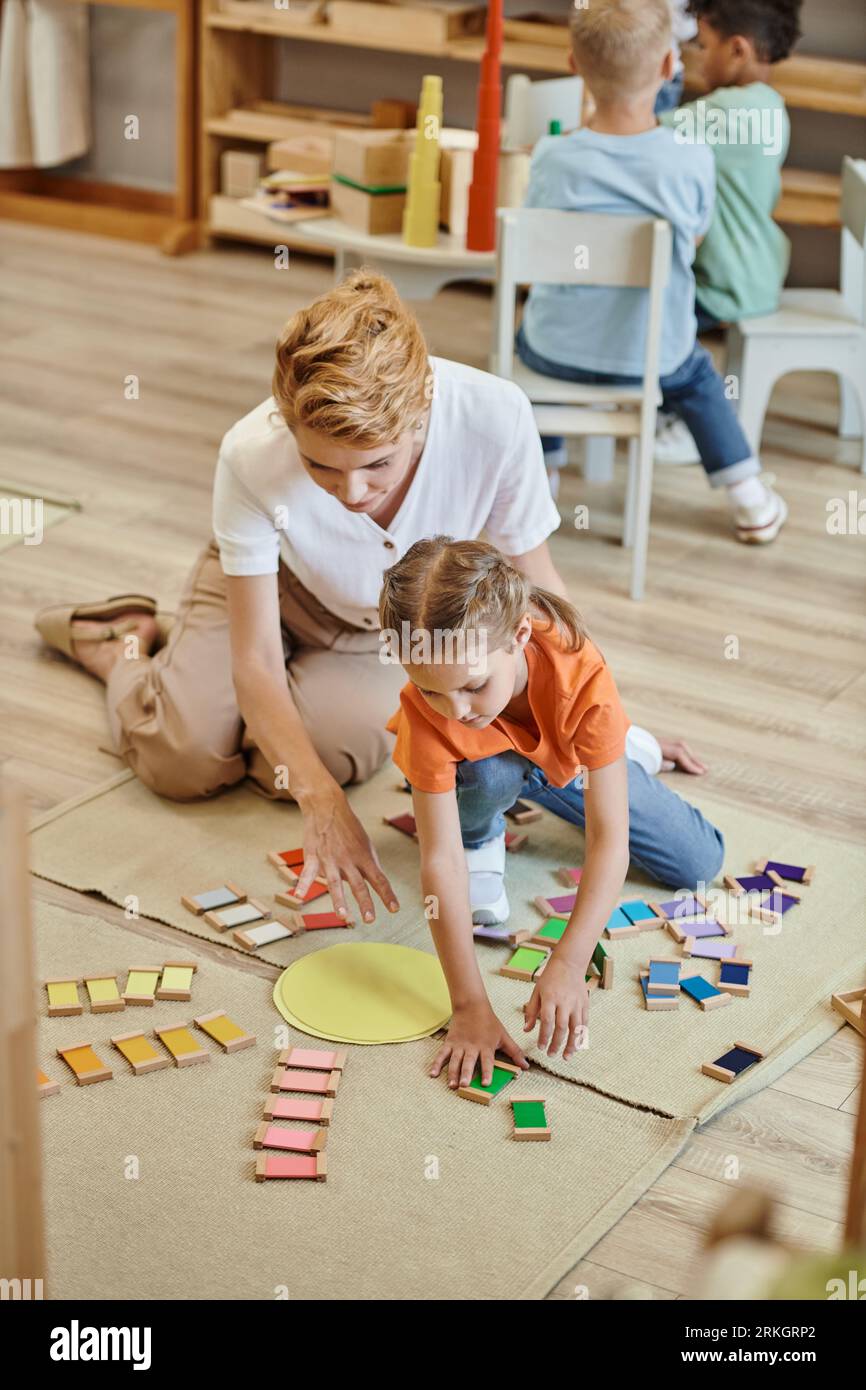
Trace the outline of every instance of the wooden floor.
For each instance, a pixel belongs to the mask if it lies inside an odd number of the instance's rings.
[[[119,770],[109,746],[100,686],[40,645],[30,621],[45,603],[88,600],[129,588],[154,594],[170,609],[197,550],[209,534],[210,490],[218,443],[226,428],[268,394],[274,340],[285,317],[331,284],[330,263],[299,255],[282,271],[259,249],[228,248],[170,261],[135,245],[6,223],[0,231],[0,488],[15,485],[34,496],[72,496],[84,509],[45,533],[43,544],[0,549],[0,646],[4,675],[0,715],[0,763],[6,775],[26,789],[35,811],[52,806]],[[862,843],[866,736],[866,571],[863,536],[828,534],[828,503],[860,491],[859,442],[837,440],[837,385],[827,376],[788,377],[773,399],[762,456],[788,500],[791,520],[779,541],[767,549],[737,546],[723,507],[697,467],[657,470],[647,600],[638,606],[627,599],[628,561],[618,542],[624,484],[622,467],[613,486],[588,483],[569,469],[559,500],[564,522],[552,542],[554,559],[615,674],[630,717],[657,732],[685,737],[709,762],[712,790],[735,808],[741,803]],[[705,1126],[678,1160],[559,1287],[555,1296],[567,1298],[583,1283],[596,1298],[638,1281],[661,1299],[689,1296],[701,1231],[732,1185],[722,1177],[725,1158],[739,1156],[742,1181],[768,1185],[779,1198],[780,1232],[809,1249],[832,1248],[838,1243],[862,1044],[848,1027],[777,1083]],[[431,352],[484,366],[491,316],[487,291],[461,287],[417,307]],[[36,882],[35,894],[117,920],[115,909]],[[577,504],[589,506],[589,530],[576,530],[571,521]],[[127,399],[126,382],[138,379],[138,399]]]

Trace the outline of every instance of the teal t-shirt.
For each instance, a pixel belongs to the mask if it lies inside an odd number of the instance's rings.
[[[700,142],[711,149],[716,165],[716,202],[710,227],[697,250],[693,267],[699,305],[722,322],[775,311],[788,267],[791,243],[772,217],[781,192],[781,168],[788,150],[790,125],[782,96],[766,83],[754,83],[743,87],[721,88],[678,109],[661,115],[660,121],[673,129],[675,140],[684,147]]]

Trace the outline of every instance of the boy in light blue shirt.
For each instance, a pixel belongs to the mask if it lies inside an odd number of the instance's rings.
[[[653,113],[657,91],[673,70],[669,0],[593,0],[587,8],[575,8],[571,19],[572,64],[593,95],[596,110],[588,125],[569,135],[542,139],[533,155],[526,205],[587,212],[665,218],[673,232],[672,268],[664,299],[660,370],[663,409],[680,417],[691,430],[711,486],[723,490],[732,511],[737,539],[750,544],[774,540],[788,515],[785,503],[765,482],[709,354],[696,341],[694,261],[695,242],[706,234],[713,212],[715,171],[712,152],[703,144],[678,144],[672,131],[659,126]],[[644,290],[585,286],[537,285],[531,288],[517,342],[518,355],[530,369],[561,379],[602,384],[639,381],[642,375],[649,294]]]

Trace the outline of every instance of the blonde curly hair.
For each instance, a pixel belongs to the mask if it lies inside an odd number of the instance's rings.
[[[293,315],[287,322],[277,344],[272,390],[280,415],[290,429],[300,424],[335,439],[363,448],[393,443],[403,432],[414,427],[432,397],[432,375],[425,342],[415,316],[402,303],[390,279],[363,268],[349,273],[339,285]]]

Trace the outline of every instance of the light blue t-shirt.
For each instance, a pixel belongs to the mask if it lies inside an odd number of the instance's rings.
[[[580,129],[569,135],[543,137],[533,153],[525,206],[597,213],[651,216],[666,219],[673,229],[672,271],[665,293],[661,343],[660,376],[673,374],[691,352],[696,338],[694,275],[695,238],[705,235],[711,220],[715,187],[714,156],[706,146],[678,144],[671,130],[658,127],[636,135],[622,136]],[[589,371],[636,376],[643,374],[648,303],[647,290],[591,286],[536,285],[531,288],[523,319],[524,332],[531,349],[552,361]]]

